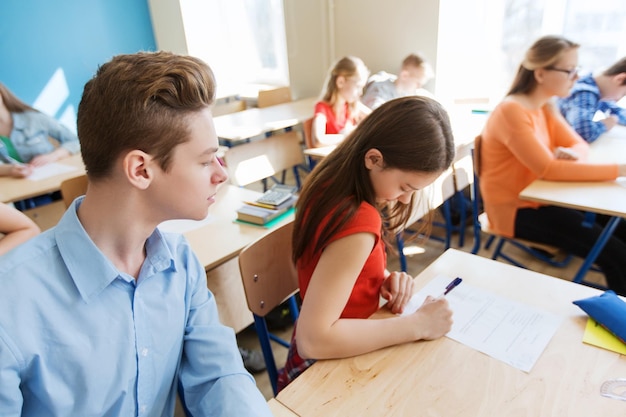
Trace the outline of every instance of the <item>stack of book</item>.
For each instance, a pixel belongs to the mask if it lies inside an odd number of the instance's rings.
[[[276,185],[255,200],[247,202],[237,210],[237,220],[258,225],[264,225],[281,216],[292,208],[297,200],[296,192],[298,188],[284,185]]]

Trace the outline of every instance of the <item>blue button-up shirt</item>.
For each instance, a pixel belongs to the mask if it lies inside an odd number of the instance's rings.
[[[80,223],[76,211],[82,200],[78,198],[55,227],[43,233],[0,258],[0,413],[3,417],[22,416],[173,416],[178,386],[182,387],[186,404],[192,415],[215,416],[272,416],[250,373],[244,369],[233,331],[219,322],[215,299],[207,289],[205,272],[183,236],[155,231],[146,242],[146,257],[137,280],[117,269],[92,242]]]
[[[558,99],[557,103],[562,114],[577,132],[588,142],[593,142],[603,133],[607,131],[606,126],[600,120],[594,121],[593,119],[597,111],[599,111],[617,116],[619,120],[619,124],[626,125],[626,109],[619,106],[614,102],[602,100],[599,89],[592,75],[592,73],[577,80],[572,89],[568,97]]]
[[[11,113],[13,121],[13,128],[9,137],[16,151],[23,162],[29,162],[36,156],[49,153],[55,150],[54,145],[50,142],[49,137],[58,141],[60,146],[68,150],[70,154],[74,154],[80,151],[80,144],[77,136],[70,130],[55,119],[43,113],[36,111],[28,111],[17,113]],[[0,146],[5,147],[1,142]]]

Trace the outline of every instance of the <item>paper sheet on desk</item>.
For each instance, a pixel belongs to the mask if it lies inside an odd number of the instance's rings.
[[[215,220],[215,217],[209,214],[205,219],[199,221],[182,219],[170,220],[161,223],[157,226],[162,232],[184,233],[188,231],[196,229],[204,225],[211,223]]]
[[[560,325],[561,317],[495,294],[471,285],[464,281],[446,296],[452,310],[454,323],[451,330],[446,336],[526,372],[530,371]],[[427,295],[438,296],[452,279],[450,277],[438,276],[412,297],[403,315],[412,313],[422,304]]]
[[[72,166],[58,163],[50,163],[33,169],[33,173],[25,179],[36,181],[48,178],[50,177],[77,170],[77,168]]]

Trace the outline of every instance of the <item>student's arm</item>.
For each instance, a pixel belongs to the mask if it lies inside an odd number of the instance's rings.
[[[355,118],[357,124],[361,122],[367,115],[371,114],[372,110],[367,106],[363,103],[359,101],[356,108],[357,114]]]
[[[33,171],[33,167],[29,164],[0,164],[0,176],[10,176],[16,178],[23,178],[29,176]]]
[[[7,338],[0,327],[0,376],[0,409],[3,417],[20,417],[22,414],[23,398],[20,386],[21,381],[20,375],[23,370],[19,362],[22,358],[19,352],[14,352],[15,347]]]
[[[448,332],[451,326],[451,312],[445,299],[435,300],[430,299],[414,314],[383,319],[344,319],[340,317],[359,274],[375,243],[375,236],[369,233],[355,233],[334,241],[325,248],[308,285],[300,313],[297,328],[298,352],[304,358],[322,359],[347,357],[373,351],[384,347],[417,340],[438,338]]]
[[[622,125],[626,125],[626,109],[613,102],[603,102],[603,103],[606,107],[608,111],[611,115],[616,117],[617,119],[618,124]]]
[[[63,148],[67,151],[67,155],[77,154],[80,150],[80,145],[78,137],[68,128],[55,119],[50,117],[48,127],[48,135],[55,139],[59,142],[61,148]]]
[[[567,99],[567,106],[563,108],[563,114],[566,120],[583,139],[590,143],[594,141],[603,133],[607,131],[606,125],[601,121],[593,121],[595,113],[601,108],[595,93],[587,90],[582,90],[575,93]]]
[[[271,417],[271,413],[263,396],[258,389],[254,379],[245,369],[237,345],[233,329],[220,324],[215,298],[206,286],[206,272],[188,248],[190,254],[188,270],[192,287],[191,305],[186,325],[179,377],[184,393],[185,404],[193,416],[256,416]]]
[[[67,148],[60,146],[50,153],[38,155],[32,158],[29,164],[35,167],[42,166],[59,160],[70,156],[71,154]]]
[[[37,117],[41,118],[40,122],[46,127],[48,136],[58,141],[60,146],[50,153],[34,156],[29,163],[35,167],[58,161],[65,158],[80,151],[80,144],[77,136],[65,126],[55,119],[45,114],[41,114]]]
[[[504,143],[517,159],[538,177],[546,180],[597,181],[615,179],[618,174],[618,166],[614,164],[598,165],[575,161],[556,159],[550,147],[537,137],[537,132],[531,117],[522,108],[519,104],[507,103],[502,109],[502,118],[493,121],[499,125],[495,127],[505,139]],[[557,140],[554,145],[577,149],[580,145],[575,136],[566,135]],[[547,135],[554,135],[558,132],[566,131],[557,126],[555,131],[550,131],[550,125],[547,131],[541,133]],[[555,140],[554,137],[545,140]]]
[[[0,204],[0,234],[5,234],[0,240],[0,256],[34,236],[40,233],[40,229],[31,219],[21,212],[14,208],[5,204]]]
[[[321,147],[326,146],[335,145],[341,142],[346,135],[340,134],[326,134],[326,125],[327,121],[326,116],[322,113],[317,113],[314,118],[312,126],[312,135],[314,147]]]

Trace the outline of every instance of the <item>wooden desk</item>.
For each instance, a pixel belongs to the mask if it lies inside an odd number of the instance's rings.
[[[312,116],[314,112],[314,108],[317,98],[308,98],[291,102],[263,108],[253,108],[238,112],[215,117],[214,121],[217,134],[221,141],[228,146],[232,146],[244,142],[253,137],[277,130],[293,127],[301,123]]]
[[[602,233],[574,277],[574,282],[581,282],[617,226],[621,218],[626,218],[626,177],[614,181],[596,182],[574,182],[535,180],[520,193],[520,198],[545,204],[558,206],[607,215],[612,217],[606,225]],[[615,128],[592,143],[590,148],[589,161],[601,163],[626,163],[626,127],[616,126]]]
[[[85,174],[85,168],[80,154],[76,154],[57,162],[58,164],[69,165],[78,169],[41,180],[34,181],[24,178],[0,177],[0,201],[7,203],[26,199],[60,190],[61,181],[81,175]]]
[[[267,403],[274,417],[297,417],[298,415],[293,412],[281,403],[274,398],[271,398]]]
[[[438,275],[461,276],[467,282],[511,299],[533,305],[564,317],[560,327],[530,373],[526,373],[445,337],[434,341],[409,343],[346,359],[318,361],[277,395],[276,399],[299,415],[325,417],[355,415],[362,417],[373,416],[470,416],[475,417],[512,416],[607,417],[624,415],[626,403],[602,397],[599,392],[601,384],[607,380],[626,376],[626,361],[618,354],[581,343],[587,317],[572,301],[598,294],[598,290],[459,251],[450,249],[415,278],[418,289]],[[377,315],[389,315],[389,311],[380,311]]]
[[[336,147],[335,145],[331,145],[327,146],[314,148],[308,148],[303,151],[304,154],[314,158],[320,160],[324,158],[330,154]]]

